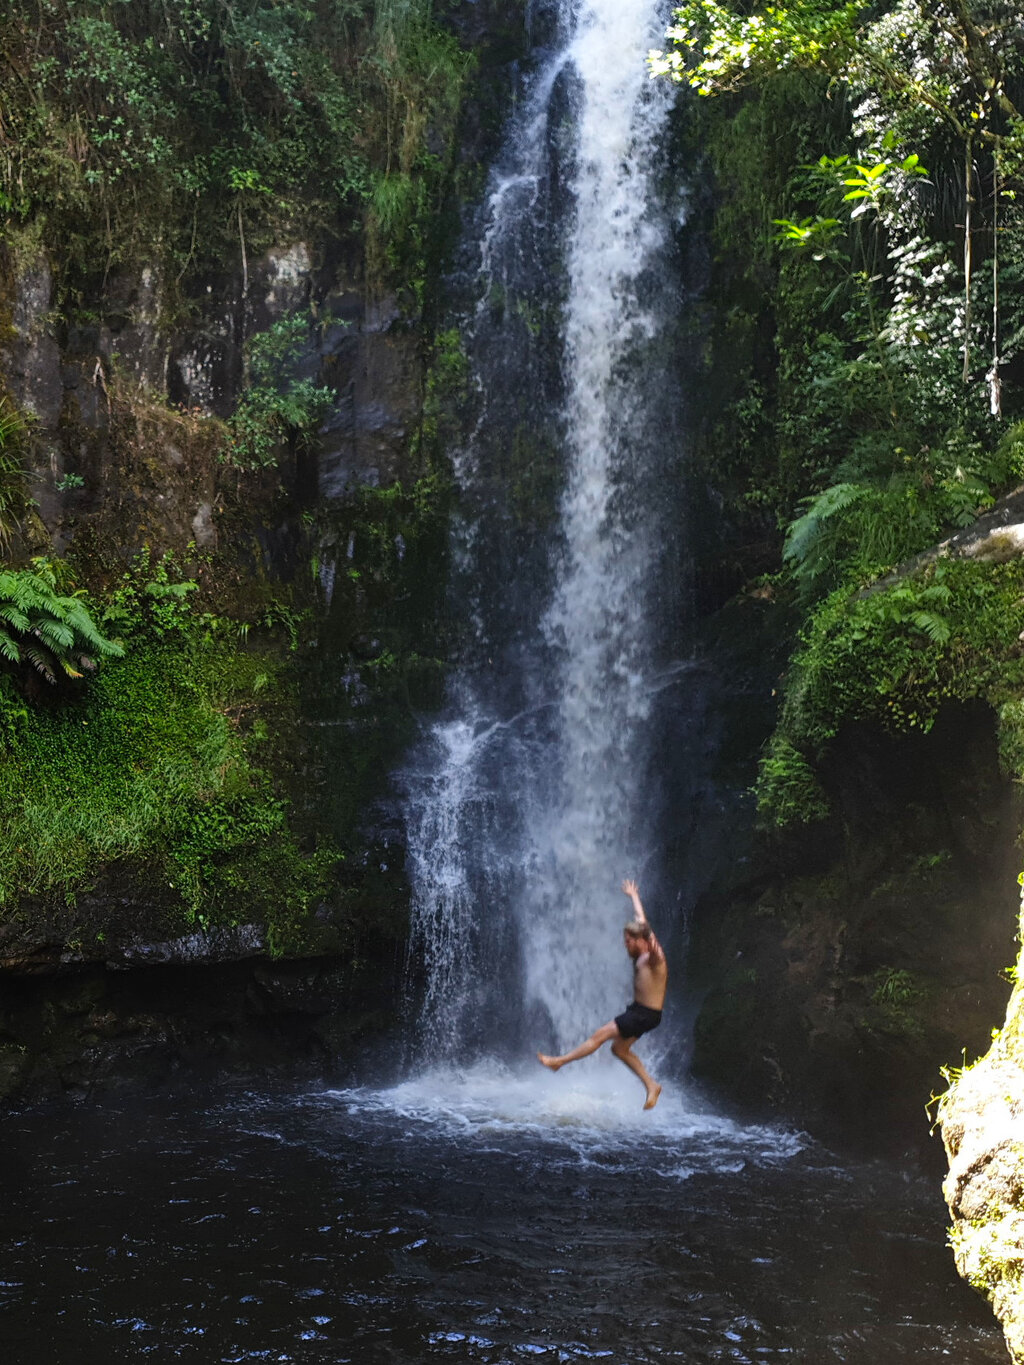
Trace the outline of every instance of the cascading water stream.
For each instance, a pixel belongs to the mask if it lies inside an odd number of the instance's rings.
[[[656,191],[670,92],[648,78],[644,57],[663,32],[667,11],[660,0],[560,0],[557,39],[536,70],[492,176],[479,242],[471,308],[460,324],[471,374],[469,431],[454,460],[461,507],[454,534],[452,612],[468,625],[443,717],[416,749],[406,772],[406,810],[416,943],[427,971],[422,1033],[429,1048],[465,1058],[469,1036],[484,1050],[516,1049],[529,1036],[545,1046],[564,1046],[623,1006],[630,981],[618,931],[628,906],[616,889],[622,875],[651,876],[657,869],[652,834],[658,794],[651,781],[652,708],[673,599],[668,558],[671,472],[679,444],[663,403],[667,349],[661,346],[671,290],[672,222]]]

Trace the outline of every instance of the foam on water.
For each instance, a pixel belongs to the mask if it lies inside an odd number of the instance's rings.
[[[698,1171],[736,1171],[745,1165],[786,1162],[807,1146],[804,1135],[771,1126],[744,1126],[712,1110],[694,1091],[667,1087],[654,1111],[642,1111],[643,1090],[620,1064],[567,1068],[552,1074],[539,1066],[510,1068],[487,1062],[464,1067],[441,1066],[384,1089],[361,1087],[327,1091],[324,1098],[341,1106],[348,1115],[375,1122],[386,1118],[390,1131],[397,1118],[411,1140],[424,1132],[456,1144],[471,1142],[478,1151],[491,1145],[505,1149],[544,1147],[552,1158],[635,1172],[639,1151],[656,1176],[683,1180]]]

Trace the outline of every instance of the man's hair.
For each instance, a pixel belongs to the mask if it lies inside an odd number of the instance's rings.
[[[646,940],[650,939],[652,935],[652,931],[649,924],[645,921],[641,921],[637,919],[633,919],[625,925],[625,932],[629,935],[642,938]]]

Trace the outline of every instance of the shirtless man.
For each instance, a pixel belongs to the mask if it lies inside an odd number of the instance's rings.
[[[634,1000],[621,1015],[599,1028],[584,1042],[566,1054],[556,1057],[538,1053],[539,1062],[553,1071],[596,1051],[610,1040],[612,1053],[639,1077],[646,1089],[645,1110],[655,1107],[663,1087],[652,1079],[639,1059],[631,1051],[632,1045],[643,1034],[657,1027],[661,1019],[667,984],[667,965],[664,953],[647,920],[635,881],[628,879],[622,883],[622,890],[632,901],[635,916],[624,928],[625,949],[634,963]]]

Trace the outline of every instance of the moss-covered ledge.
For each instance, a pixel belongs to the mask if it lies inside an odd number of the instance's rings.
[[[978,1062],[952,1074],[952,1083],[939,1102],[938,1116],[950,1169],[942,1188],[953,1220],[950,1240],[959,1273],[988,1298],[1003,1328],[1012,1361],[1024,1363],[1024,985],[1021,980],[1024,963],[1019,957],[1004,1028],[994,1034],[991,1048]]]

